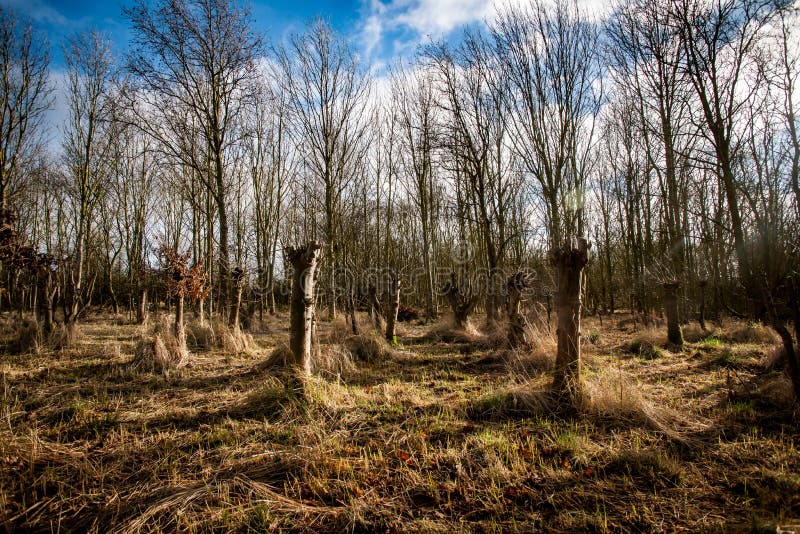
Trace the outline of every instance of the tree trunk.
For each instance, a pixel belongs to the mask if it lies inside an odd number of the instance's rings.
[[[52,276],[48,268],[48,272],[44,273],[40,283],[39,292],[37,299],[42,322],[42,332],[44,336],[49,335],[53,328],[54,324],[54,316],[53,301],[55,294],[52,290]]]
[[[400,293],[399,288],[400,286],[399,277],[396,271],[392,270],[389,274],[389,303],[387,311],[385,336],[388,341],[395,345],[397,344],[396,331],[396,325],[400,299]]]
[[[663,284],[664,305],[667,321],[667,335],[669,343],[678,347],[682,347],[684,341],[679,321],[678,304],[678,291],[680,287],[680,282],[674,281]]]
[[[143,288],[140,293],[140,297],[137,309],[137,324],[143,324],[147,322],[149,313],[148,302],[148,295],[147,288]]]
[[[783,321],[775,319],[772,323],[772,327],[780,337],[782,341],[785,353],[785,360],[793,387],[796,402],[800,402],[800,364],[791,334]]]
[[[384,329],[384,324],[382,307],[377,297],[377,289],[374,284],[370,284],[368,288],[368,296],[370,308],[370,315],[375,329],[379,332]]]
[[[699,319],[698,320],[702,330],[705,332],[706,330],[705,303],[705,290],[707,286],[707,280],[699,280],[698,284],[700,291]]]
[[[290,347],[293,358],[291,364],[297,378],[302,379],[311,373],[312,332],[315,310],[315,274],[322,252],[323,244],[315,242],[311,242],[305,245],[287,248],[286,253],[293,269],[293,279],[290,312]]]
[[[176,306],[174,330],[177,342],[179,348],[185,349],[186,345],[186,337],[184,323],[184,297],[180,294],[176,299]]]
[[[581,372],[581,356],[580,337],[582,270],[588,262],[588,252],[591,245],[584,237],[572,237],[571,242],[551,252],[551,263],[558,271],[558,289],[556,302],[558,323],[557,334],[557,353],[553,386],[556,390],[569,396],[574,405],[582,397]]]
[[[238,266],[232,270],[231,277],[235,291],[234,299],[232,303],[231,311],[229,319],[229,325],[233,331],[240,329],[240,314],[244,281],[244,271]]]
[[[351,326],[351,330],[353,335],[359,335],[359,330],[356,317],[356,308],[353,288],[351,287],[348,297],[348,309]]]
[[[529,277],[524,273],[519,272],[509,277],[507,283],[508,299],[509,297],[508,310],[509,320],[508,341],[511,348],[526,346],[529,341],[527,338],[525,329],[526,323],[520,309],[521,307],[522,295],[525,289],[529,287]]]
[[[463,328],[467,326],[469,317],[477,303],[477,299],[469,288],[465,293],[458,286],[455,272],[451,272],[450,281],[446,283],[443,289],[450,303],[456,327]]]

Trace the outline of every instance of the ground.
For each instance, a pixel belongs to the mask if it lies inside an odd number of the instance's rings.
[[[500,334],[462,333],[449,344],[429,335],[431,325],[402,324],[397,348],[371,362],[359,361],[339,374],[326,373],[309,381],[307,401],[288,391],[263,364],[274,347],[288,339],[286,316],[271,317],[255,335],[251,350],[237,354],[194,349],[187,367],[167,377],[129,368],[142,328],[128,324],[125,317],[96,316],[86,319],[74,348],[0,356],[0,523],[8,531],[56,532],[267,531],[330,532],[548,532],[769,531],[800,523],[800,415],[781,369],[774,369],[776,339],[763,327],[729,321],[707,333],[690,326],[683,351],[666,346],[665,328],[646,330],[625,315],[584,321],[587,403],[575,412],[553,411],[545,399],[553,337],[541,325],[530,353],[497,349]],[[347,345],[343,324],[320,324],[322,350],[339,354],[331,343]],[[5,316],[6,330],[16,320]]]

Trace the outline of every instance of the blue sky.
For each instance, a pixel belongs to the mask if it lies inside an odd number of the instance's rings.
[[[463,25],[480,20],[486,16],[495,0],[348,0],[333,2],[318,0],[284,0],[262,1],[250,1],[256,26],[267,34],[270,42],[279,42],[288,34],[301,31],[308,20],[318,15],[328,18],[340,32],[346,35],[359,52],[372,63],[385,64],[395,57],[412,55],[418,44],[429,37],[438,38],[447,36]],[[84,0],[0,0],[0,4],[26,15],[47,35],[52,51],[52,66],[56,71],[64,67],[61,46],[65,37],[75,32],[96,28],[108,33],[114,41],[117,54],[122,55],[130,38],[129,28],[121,13],[123,6],[132,3],[118,0],[99,2]]]
[[[399,56],[407,57],[413,54],[419,43],[431,38],[436,39],[452,35],[465,25],[489,18],[496,6],[521,3],[526,0],[346,0],[333,2],[321,0],[242,0],[250,4],[257,27],[266,32],[271,42],[279,42],[288,34],[302,31],[305,22],[318,14],[328,18],[339,31],[344,34],[369,62],[382,66]],[[25,14],[46,33],[51,44],[54,70],[64,66],[60,47],[66,36],[78,31],[96,28],[107,32],[114,40],[118,54],[122,54],[130,37],[128,26],[121,14],[123,5],[129,5],[133,0],[113,0],[102,2],[82,0],[0,0],[0,4]],[[600,9],[611,0],[578,0],[591,13]]]
[[[379,76],[394,59],[412,57],[420,44],[431,39],[454,38],[465,25],[479,23],[491,17],[497,7],[524,3],[531,0],[346,0],[333,2],[321,0],[236,0],[249,3],[256,27],[265,33],[270,44],[280,43],[290,34],[302,32],[307,21],[318,15],[327,18],[344,36]],[[133,4],[133,0],[113,0],[97,2],[86,0],[0,0],[0,5],[26,15],[47,37],[51,50],[51,70],[55,93],[55,101],[48,120],[50,141],[57,143],[60,137],[59,126],[66,118],[63,93],[64,87],[64,61],[61,47],[66,37],[76,32],[98,29],[107,33],[115,43],[115,53],[121,57],[124,53],[131,36],[127,21],[122,17],[122,6]],[[605,11],[612,0],[577,0],[594,17]]]

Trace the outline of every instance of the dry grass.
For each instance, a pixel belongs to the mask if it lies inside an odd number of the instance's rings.
[[[746,343],[775,344],[780,342],[778,335],[770,328],[760,323],[746,322],[747,323],[737,322],[723,329],[717,336],[724,341],[731,343]]]
[[[49,348],[60,351],[70,349],[76,347],[82,338],[81,329],[81,325],[76,323],[65,324],[59,323],[54,326],[48,337],[47,344]]]
[[[554,335],[529,324],[526,333],[529,346],[511,350],[505,351],[504,356],[504,362],[511,375],[526,380],[551,371],[554,365],[557,346],[557,342]]]
[[[127,367],[132,371],[161,373],[168,377],[171,372],[182,368],[187,365],[190,356],[185,340],[178,339],[174,332],[174,317],[165,314],[155,321],[151,335],[139,341],[134,351],[134,358]]]
[[[194,350],[199,350],[208,351],[218,347],[218,342],[216,333],[212,325],[207,322],[202,323],[194,321],[188,324],[186,328],[187,338],[187,343],[190,348]]]
[[[28,319],[24,319],[10,327],[6,327],[9,331],[6,347],[7,352],[11,354],[24,354],[38,351],[41,344],[40,331],[35,321]]]
[[[256,367],[261,371],[280,369],[286,369],[293,358],[290,347],[287,343],[280,343],[273,349],[265,360],[259,363]]]
[[[493,348],[462,352],[463,346],[426,338],[423,327],[410,327],[402,354],[352,364],[350,351],[337,344],[322,343],[316,376],[309,380],[302,400],[269,372],[260,372],[254,355],[224,353],[215,348],[198,355],[169,382],[157,375],[116,373],[117,366],[134,350],[139,329],[92,318],[83,323],[80,347],[56,353],[48,349],[22,357],[3,356],[0,362],[0,524],[10,531],[144,532],[532,532],[749,531],[753,523],[774,529],[800,516],[800,466],[798,408],[790,402],[788,382],[779,371],[766,372],[758,364],[772,345],[698,343],[685,353],[652,360],[624,357],[632,333],[587,322],[599,335],[585,366],[586,402],[577,413],[559,413],[558,399],[548,392],[549,372],[523,380],[500,362]],[[729,347],[739,354],[740,366],[728,368],[708,363]],[[255,341],[281,359],[281,337],[262,333]],[[541,355],[552,341],[541,339]]]
[[[378,333],[374,331],[350,336],[343,340],[343,345],[352,355],[355,360],[366,362],[378,362],[391,357],[395,352],[386,340]]]
[[[449,343],[474,343],[482,338],[482,334],[474,325],[470,320],[464,327],[456,327],[454,320],[451,316],[446,316],[431,327],[427,333],[427,337],[434,340]]]
[[[628,351],[642,358],[649,360],[660,358],[669,354],[662,346],[666,343],[666,332],[651,328],[641,331],[632,338],[627,346]]]
[[[606,368],[594,374],[585,380],[586,404],[580,408],[586,413],[618,423],[623,423],[632,426],[641,426],[661,433],[673,440],[685,443],[693,442],[693,436],[705,431],[709,424],[704,418],[681,411],[666,403],[653,400],[653,395],[648,395],[643,384],[635,382],[633,378],[620,370],[614,370]]]
[[[219,342],[219,348],[224,352],[230,354],[251,354],[257,349],[252,335],[238,328],[231,328],[225,324],[221,324],[216,327],[216,331]]]
[[[207,323],[192,322],[186,327],[188,344],[192,349],[205,351],[218,350],[228,354],[253,354],[259,349],[251,334],[239,328],[232,328],[226,323],[218,320],[213,323]]]

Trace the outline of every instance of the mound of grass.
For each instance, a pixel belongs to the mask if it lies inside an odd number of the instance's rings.
[[[192,350],[211,350],[217,347],[217,337],[214,329],[211,324],[207,323],[191,322],[186,326],[187,339],[187,343]]]
[[[659,333],[652,329],[648,329],[635,336],[629,343],[627,347],[628,351],[646,360],[651,360],[660,358],[668,355],[669,353],[659,345],[663,336]]]
[[[473,343],[481,339],[481,334],[475,326],[469,321],[464,328],[460,328],[455,325],[452,318],[447,317],[442,320],[434,324],[428,332],[427,337],[430,339],[446,343],[461,343],[466,344]]]
[[[527,380],[552,371],[555,363],[555,348],[546,343],[537,344],[530,348],[522,348],[504,351],[503,356],[503,361],[510,374],[515,377]]]
[[[25,354],[38,352],[42,341],[39,328],[34,320],[24,319],[11,327],[6,346],[6,351],[10,354]]]
[[[133,371],[161,373],[167,376],[173,371],[183,368],[188,363],[190,355],[184,339],[178,339],[175,334],[173,325],[174,321],[173,317],[164,315],[155,322],[151,335],[140,340],[136,346],[133,360],[128,364],[128,368]]]
[[[386,340],[381,335],[374,331],[370,331],[362,334],[349,336],[344,340],[343,345],[352,355],[355,360],[366,362],[377,362],[382,361],[392,356],[395,352]]]
[[[622,449],[612,456],[610,461],[603,466],[603,471],[608,475],[624,474],[631,477],[643,479],[648,486],[655,487],[674,487],[679,486],[684,478],[684,472],[679,461],[671,457],[663,451],[651,449]]]
[[[770,328],[761,323],[749,322],[744,323],[738,322],[732,324],[720,333],[721,339],[729,343],[746,343],[769,344],[778,344],[780,340],[776,333]]]

